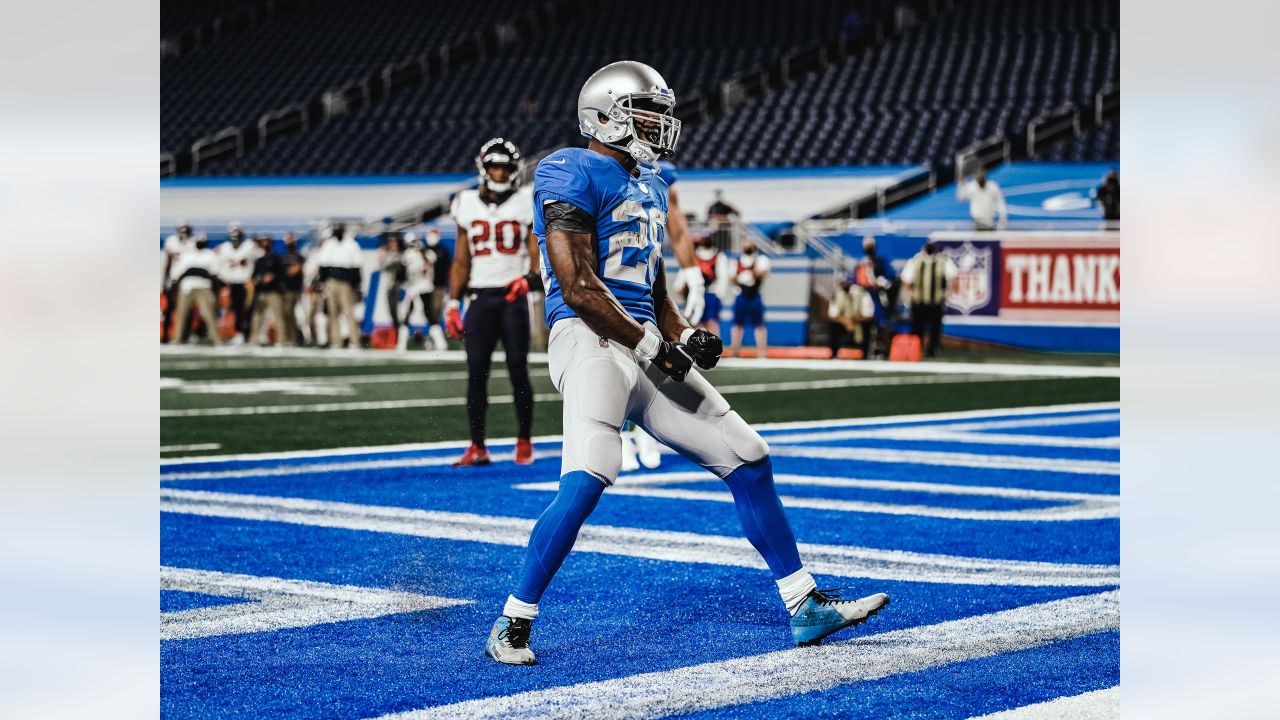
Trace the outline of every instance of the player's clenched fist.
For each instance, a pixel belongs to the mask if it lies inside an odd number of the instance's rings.
[[[656,333],[646,332],[635,349],[640,356],[651,361],[654,365],[677,382],[683,382],[692,367],[692,359],[681,344],[662,340]]]
[[[688,352],[699,367],[705,370],[709,370],[715,367],[723,352],[723,344],[721,338],[704,329],[694,329],[685,332],[682,342]]]
[[[455,339],[461,339],[464,331],[464,323],[460,311],[460,303],[456,300],[451,300],[448,305],[446,320],[446,331]]]

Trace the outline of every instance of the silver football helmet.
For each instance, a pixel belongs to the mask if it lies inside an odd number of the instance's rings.
[[[524,160],[517,146],[512,142],[503,138],[493,138],[483,144],[475,160],[479,176],[481,187],[487,187],[491,192],[504,193],[513,190],[519,183],[524,167]],[[488,168],[494,166],[506,166],[510,168],[507,180],[503,182],[496,182],[489,177]]]
[[[578,98],[578,114],[581,134],[612,148],[629,153],[638,162],[656,166],[656,160],[674,155],[682,122],[673,116],[675,95],[661,75],[650,66],[636,61],[620,61],[608,65],[595,72],[585,83]]]

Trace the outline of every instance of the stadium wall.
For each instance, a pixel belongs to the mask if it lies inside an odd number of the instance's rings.
[[[1101,231],[1079,232],[1016,232],[941,231],[920,235],[876,235],[878,251],[900,272],[910,258],[931,238],[956,264],[959,273],[947,304],[944,331],[946,336],[1037,350],[1118,353],[1120,312],[1120,233]],[[830,238],[842,246],[860,245],[864,236],[847,235]]]

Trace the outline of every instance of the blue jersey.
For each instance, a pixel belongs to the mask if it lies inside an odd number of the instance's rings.
[[[660,177],[667,183],[668,187],[673,186],[678,180],[679,175],[674,164],[668,161],[663,160],[658,163],[660,170]]]
[[[615,159],[584,148],[566,148],[553,153],[540,162],[534,175],[534,230],[539,240],[546,293],[545,306],[548,327],[563,318],[576,317],[576,313],[564,302],[560,286],[550,266],[543,207],[546,202],[563,201],[582,209],[595,219],[596,273],[630,316],[640,323],[656,321],[652,289],[657,274],[666,227],[668,185],[665,180],[643,164],[635,178]]]

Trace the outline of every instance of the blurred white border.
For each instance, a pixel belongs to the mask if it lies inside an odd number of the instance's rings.
[[[158,717],[158,516],[156,500],[158,427],[155,275],[159,96],[158,3],[128,2],[25,3],[8,8],[0,30],[0,228],[5,247],[0,264],[0,327],[5,332],[0,362],[3,404],[0,539],[0,717],[81,718]]]
[[[1272,454],[1280,434],[1275,415],[1280,388],[1277,374],[1280,324],[1280,101],[1275,74],[1280,58],[1275,29],[1280,13],[1273,2],[1174,3],[1130,0],[1122,4],[1122,147],[1124,295],[1122,330],[1123,398],[1123,676],[1125,715],[1131,718],[1278,717],[1277,699],[1270,686],[1280,674],[1280,632],[1274,609],[1280,606],[1279,472]]]
[[[3,479],[0,626],[0,717],[154,717],[158,715],[156,446],[158,442],[156,320],[154,276],[159,100],[158,5],[132,2],[26,5],[9,11],[0,33],[4,106],[0,116],[0,203],[5,249],[0,282],[0,327],[6,332],[0,368],[4,388]],[[1280,103],[1274,69],[1280,66],[1276,5],[1258,2],[1176,3],[1130,0],[1122,6],[1122,163],[1125,273],[1124,364],[1123,680],[1127,717],[1276,717],[1269,680],[1280,676],[1274,608],[1280,605],[1279,473],[1270,451],[1277,442],[1280,235],[1275,217],[1280,191]]]

